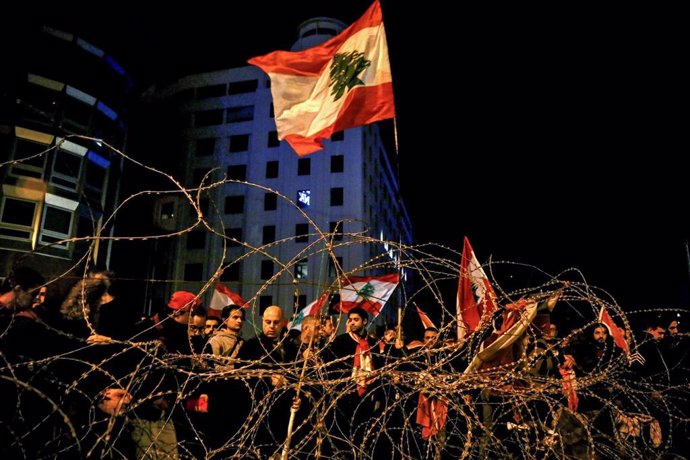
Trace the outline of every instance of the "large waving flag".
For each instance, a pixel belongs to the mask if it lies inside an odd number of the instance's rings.
[[[395,117],[391,71],[380,3],[376,0],[363,16],[338,35],[318,46],[298,52],[278,51],[250,59],[249,63],[259,67],[270,76],[275,118],[279,139],[285,139],[301,157],[322,149],[322,141],[329,138],[333,132]]]
[[[340,303],[335,307],[339,311],[345,313],[349,312],[352,308],[357,307],[362,308],[372,315],[372,319],[378,315],[396,287],[399,282],[399,274],[390,274],[381,276],[349,276],[342,281],[342,286],[339,292],[340,296]]]
[[[329,296],[329,292],[328,291],[323,294],[315,301],[309,304],[303,309],[288,323],[287,327],[288,329],[301,330],[302,324],[305,317],[310,316],[317,316],[319,315]]]
[[[462,255],[457,296],[457,334],[458,340],[462,340],[470,333],[476,330],[483,318],[490,318],[497,307],[497,297],[469,242],[465,236]]]
[[[231,305],[238,305],[244,308],[248,308],[247,302],[243,300],[240,295],[232,291],[226,286],[220,283],[217,283],[209,306],[209,315],[214,316],[219,316],[224,307]]]

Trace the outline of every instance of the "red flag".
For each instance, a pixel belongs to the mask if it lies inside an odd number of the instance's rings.
[[[497,307],[497,297],[484,271],[479,263],[467,237],[465,236],[462,255],[456,304],[457,310],[457,334],[459,341],[470,333],[475,331],[483,318],[490,317]]]
[[[278,51],[250,59],[249,63],[259,67],[270,76],[278,138],[285,139],[301,157],[323,148],[322,141],[329,138],[334,132],[395,117],[392,82],[387,46],[380,5],[376,0],[360,19],[336,36],[318,46],[297,52]]]
[[[244,308],[248,308],[246,301],[244,301],[240,295],[232,291],[226,286],[220,283],[218,283],[215,288],[209,307],[209,316],[219,316],[224,307],[231,305],[238,305]]]
[[[350,276],[343,280],[341,288],[339,292],[340,296],[340,303],[335,307],[339,312],[348,313],[353,307],[358,307],[362,308],[372,315],[372,320],[378,315],[396,287],[399,282],[399,274],[390,274],[381,276]]]
[[[610,315],[609,315],[604,306],[602,306],[599,315],[598,319],[600,323],[604,324],[607,328],[609,333],[613,339],[615,344],[627,354],[628,356],[629,352],[629,346],[625,339],[625,330],[617,326]]]
[[[436,435],[445,425],[447,414],[447,403],[435,397],[427,397],[424,393],[420,392],[419,396],[416,423],[422,426],[422,438],[427,440],[432,436]]]
[[[415,303],[415,307],[422,323],[425,329],[429,328],[433,328],[438,329],[430,319],[427,314],[423,312]]]
[[[310,316],[318,316],[327,300],[330,293],[327,291],[321,295],[318,299],[309,304],[303,309],[287,324],[287,328],[290,329],[301,330],[302,324],[305,317]]]

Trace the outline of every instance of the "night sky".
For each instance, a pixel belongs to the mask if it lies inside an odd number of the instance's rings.
[[[391,56],[396,102],[402,192],[412,218],[417,242],[435,241],[461,250],[463,234],[471,239],[480,260],[508,260],[533,264],[554,275],[573,266],[581,270],[587,281],[609,291],[626,309],[688,305],[688,277],[686,208],[686,168],[682,167],[688,148],[684,112],[687,104],[686,52],[674,11],[605,8],[577,9],[571,5],[541,7],[467,6],[455,3],[452,15],[441,2],[422,3],[382,0]],[[331,16],[350,24],[370,5],[369,1],[244,2],[238,14],[221,14],[218,3],[194,2],[200,9],[116,9],[92,14],[94,18],[84,35],[123,52],[121,62],[143,82],[240,65],[250,57],[291,46],[300,22],[315,16]],[[49,14],[50,20],[69,22],[69,10]]]

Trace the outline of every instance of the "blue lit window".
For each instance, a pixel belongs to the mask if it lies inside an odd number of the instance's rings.
[[[310,206],[311,194],[310,190],[306,189],[308,190],[298,190],[297,193],[297,202],[299,207],[302,208],[306,208]]]

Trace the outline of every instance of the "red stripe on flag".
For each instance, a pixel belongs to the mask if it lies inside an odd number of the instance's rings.
[[[364,28],[380,26],[383,21],[379,0],[376,0],[363,15],[355,22],[336,36],[317,46],[301,51],[275,51],[262,56],[251,58],[247,63],[259,67],[267,73],[279,73],[288,75],[307,76],[319,76],[333,56],[350,37]]]

